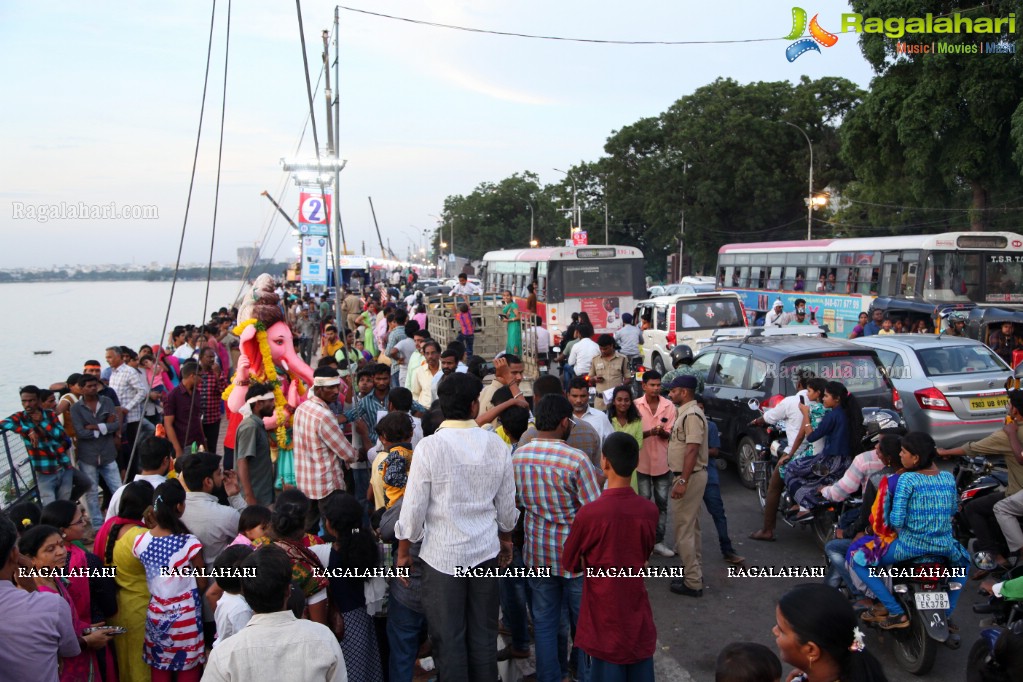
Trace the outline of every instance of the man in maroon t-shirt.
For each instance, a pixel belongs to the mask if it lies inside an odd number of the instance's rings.
[[[591,657],[591,676],[596,679],[654,680],[653,657],[656,641],[656,630],[643,577],[613,577],[625,572],[643,570],[655,544],[659,511],[654,503],[636,494],[630,486],[632,473],[638,462],[638,445],[632,435],[618,431],[604,440],[601,466],[608,483],[599,499],[584,505],[578,510],[562,555],[565,570],[586,571],[576,634],[575,645]]]

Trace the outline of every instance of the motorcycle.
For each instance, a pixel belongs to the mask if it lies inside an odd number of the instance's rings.
[[[895,637],[894,655],[901,668],[915,675],[924,675],[933,668],[939,643],[956,650],[960,644],[958,633],[950,633],[947,614],[950,607],[949,592],[962,589],[967,577],[951,577],[949,563],[942,557],[918,557],[908,561],[896,563],[888,569],[892,572],[892,593],[903,609],[909,620],[909,628],[889,630]]]
[[[810,510],[811,514],[801,517],[789,511],[797,504],[788,491],[784,489],[779,504],[779,517],[791,527],[810,528],[821,550],[832,539],[841,519],[858,509],[863,501],[858,497],[849,498],[840,503],[824,500]],[[753,478],[761,508],[765,508],[769,483],[779,460],[787,454],[788,440],[784,430],[778,425],[766,425],[764,442],[754,445],[758,457],[753,463]],[[875,442],[871,439],[886,428],[905,428],[905,422],[899,414],[891,410],[875,408],[863,408],[864,424],[868,427],[862,445],[864,451],[873,447]],[[752,399],[747,406],[754,411],[763,411],[759,401]]]
[[[988,602],[972,606],[975,614],[986,616],[979,622],[983,629],[978,639],[971,648],[968,657],[967,670],[976,676],[968,678],[979,682],[1001,682],[1011,679],[1008,674],[1016,664],[1008,660],[1010,647],[1020,647],[1020,639],[1023,635],[1023,601],[991,596]],[[1023,577],[1023,567],[1018,567],[1004,577],[1008,579]],[[1019,654],[1014,657],[1018,660]]]
[[[1007,487],[1008,477],[1006,469],[996,467],[989,458],[980,456],[969,458],[959,458],[953,470],[959,499],[958,509],[953,518],[953,529],[956,539],[967,548],[970,540],[974,535],[965,512],[968,507],[977,500],[992,494],[1002,495]]]

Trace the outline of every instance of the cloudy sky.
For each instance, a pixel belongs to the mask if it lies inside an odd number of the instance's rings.
[[[469,193],[481,181],[496,181],[520,170],[535,170],[546,183],[560,180],[557,169],[599,157],[609,133],[642,117],[657,115],[680,97],[721,76],[744,82],[844,75],[866,88],[871,76],[853,35],[843,35],[836,46],[786,62],[792,3],[756,0],[715,3],[640,0],[632,3],[520,0],[436,0],[431,2],[350,0],[354,7],[422,21],[525,34],[626,41],[754,41],[743,43],[691,45],[618,45],[519,38],[449,30],[341,10],[341,157],[347,160],[339,201],[349,249],[376,255],[378,248],[367,197],[372,196],[385,240],[402,256],[435,223],[445,195]],[[182,0],[173,2],[5,2],[0,5],[0,78],[5,85],[0,117],[0,225],[6,247],[0,251],[0,268],[78,264],[174,262],[184,215],[201,100],[212,2]],[[234,261],[236,249],[259,240],[273,213],[261,192],[284,193],[283,207],[294,216],[299,193],[282,172],[280,157],[313,156],[311,133],[297,150],[308,108],[295,3],[247,0],[232,6],[222,173],[214,259]],[[205,262],[210,246],[223,78],[227,0],[218,0],[209,91],[183,261]],[[39,207],[73,205],[156,206],[157,219],[34,219]],[[303,0],[302,9],[313,83],[321,70],[322,31],[333,26],[334,3]],[[265,255],[286,256],[294,244],[279,220],[266,238]],[[836,31],[848,3],[838,1],[820,13],[821,25]],[[325,137],[323,96],[315,100],[321,146]]]

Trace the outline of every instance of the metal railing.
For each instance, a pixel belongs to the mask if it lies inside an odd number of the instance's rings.
[[[36,478],[26,448],[22,439],[18,434],[4,430],[0,430],[0,510],[5,510],[15,504],[37,498]]]

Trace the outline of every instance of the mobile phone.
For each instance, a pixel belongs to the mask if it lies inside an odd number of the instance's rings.
[[[87,635],[99,631],[105,631],[113,635],[125,634],[127,631],[124,627],[116,626],[96,626],[87,628],[82,631],[82,634]]]

